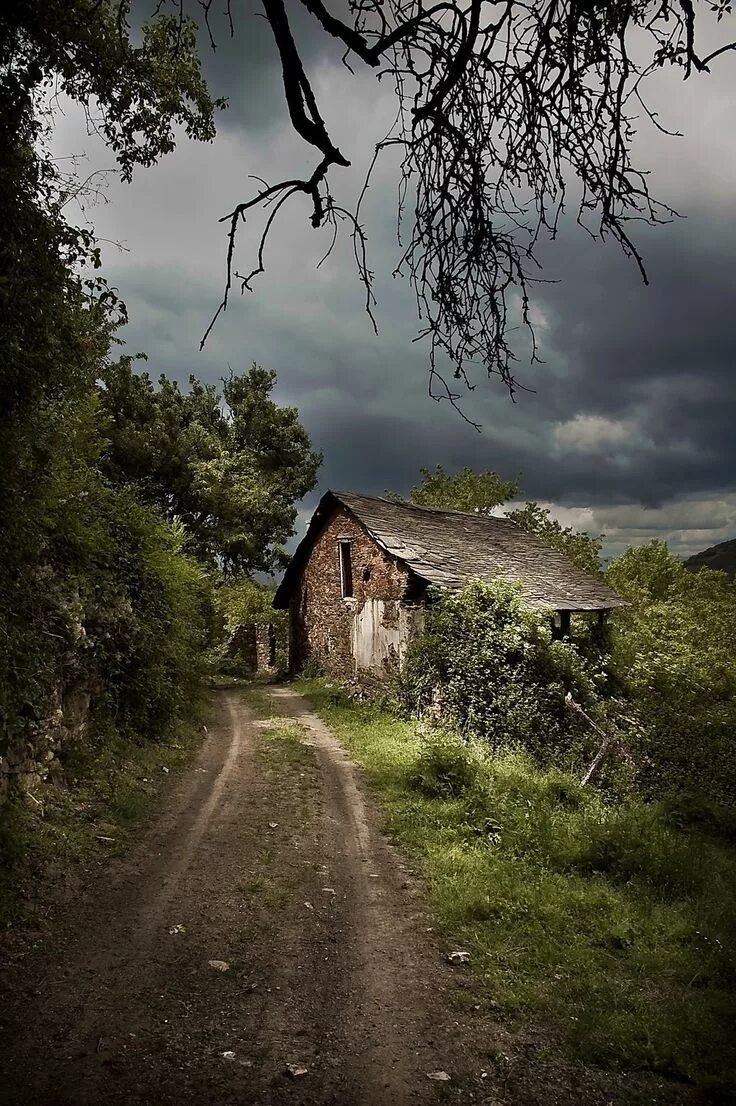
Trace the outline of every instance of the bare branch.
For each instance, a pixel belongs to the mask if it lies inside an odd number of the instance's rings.
[[[520,385],[514,372],[520,328],[530,362],[539,361],[530,308],[530,293],[540,277],[536,249],[543,234],[554,240],[572,182],[580,188],[576,219],[595,239],[613,238],[647,281],[643,259],[632,236],[630,223],[665,223],[677,214],[650,195],[647,174],[633,164],[631,155],[640,114],[663,133],[670,133],[644,99],[644,82],[664,66],[679,66],[685,79],[736,45],[730,41],[701,59],[697,50],[694,0],[443,0],[428,7],[423,0],[349,0],[350,18],[333,16],[323,0],[298,0],[325,33],[345,46],[344,62],[353,57],[394,83],[398,109],[393,127],[377,145],[355,207],[334,201],[326,185],[329,170],[350,164],[331,139],[293,36],[284,0],[261,0],[280,56],[287,107],[294,130],[319,154],[313,174],[266,187],[225,216],[229,224],[226,288],[218,313],[227,307],[236,234],[247,213],[273,205],[260,240],[256,265],[242,287],[262,272],[263,251],[277,211],[298,191],[310,196],[312,227],[330,226],[333,238],[320,264],[330,256],[341,224],[349,225],[358,276],[366,290],[366,308],[375,328],[373,284],[361,209],[379,154],[390,145],[401,150],[397,227],[401,255],[393,273],[409,278],[420,322],[419,338],[429,343],[429,394],[457,405],[461,393],[446,383],[445,375],[467,390],[477,369],[500,378],[513,396]],[[731,12],[728,0],[709,0],[707,6],[719,21]]]

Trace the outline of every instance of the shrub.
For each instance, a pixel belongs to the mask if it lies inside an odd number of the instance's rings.
[[[436,733],[429,737],[423,744],[416,763],[416,770],[410,780],[410,785],[416,790],[430,798],[456,798],[473,788],[478,779],[480,767],[478,756],[470,746],[452,734]]]
[[[736,731],[736,586],[723,574],[706,568],[692,574],[660,541],[626,551],[608,567],[608,580],[631,604],[613,616],[611,626],[612,659],[620,690],[634,706],[640,720],[635,748],[639,765],[639,783],[648,795],[659,796],[678,793],[698,794],[722,804],[732,804],[736,793],[736,761],[733,744]]]
[[[444,725],[456,728],[462,736],[481,739],[496,749],[521,746],[543,761],[557,760],[566,764],[578,764],[582,753],[587,756],[597,741],[594,733],[586,722],[565,704],[568,693],[592,715],[603,715],[596,681],[604,677],[582,658],[575,644],[551,640],[551,629],[541,614],[522,607],[518,588],[502,581],[490,585],[474,581],[457,593],[443,595],[428,614],[424,633],[411,645],[402,678],[404,699],[412,710],[422,713],[435,709]]]
[[[112,543],[93,575],[95,587],[84,612],[85,629],[90,641],[90,664],[106,686],[103,700],[119,727],[146,737],[159,737],[190,712],[201,675],[208,585],[206,574],[196,562],[181,551],[186,539],[182,530],[167,523],[151,509],[140,504],[132,491],[109,492],[109,531]]]
[[[208,590],[203,571],[182,552],[183,533],[141,503],[130,489],[114,491],[100,482],[94,470],[77,457],[75,466],[58,464],[49,488],[43,536],[22,571],[3,581],[2,604],[8,606],[8,647],[0,661],[1,743],[23,735],[32,740],[34,730],[48,715],[55,690],[81,685],[91,690],[101,735],[105,730],[103,719],[136,736],[159,738],[190,713],[198,689]]]

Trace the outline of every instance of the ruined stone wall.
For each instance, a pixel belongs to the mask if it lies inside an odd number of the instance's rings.
[[[257,627],[255,623],[240,623],[234,629],[227,643],[226,649],[229,657],[236,658],[246,672],[255,673],[258,668],[258,656]]]
[[[354,651],[356,628],[366,607],[376,610],[374,602],[380,600],[381,619],[387,628],[399,625],[399,607],[409,585],[409,572],[386,555],[344,508],[338,507],[315,544],[292,597],[290,613],[291,632],[290,668],[297,673],[312,658],[327,671],[341,678],[352,678],[356,670]],[[353,598],[342,598],[338,542],[350,538],[353,584]]]
[[[250,675],[271,675],[276,672],[286,650],[285,631],[281,621],[277,624],[272,622],[262,623],[251,622],[238,624],[231,634],[227,644],[228,657],[235,659],[242,667],[244,673]]]
[[[50,711],[46,718],[38,722],[21,737],[10,739],[0,757],[0,807],[5,800],[12,785],[17,785],[32,793],[35,787],[48,778],[63,779],[60,757],[65,746],[80,738],[86,733],[90,711],[91,693],[87,686],[75,685],[55,694]]]
[[[257,672],[263,674],[270,674],[275,671],[277,662],[278,641],[279,635],[277,628],[272,622],[259,624],[256,629],[256,636]]]

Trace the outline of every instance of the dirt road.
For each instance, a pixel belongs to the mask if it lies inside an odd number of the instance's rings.
[[[280,1103],[387,1106],[445,1101],[502,1102],[497,1079],[485,1075],[480,1040],[493,1047],[475,1013],[470,1034],[457,1001],[463,973],[447,965],[425,914],[420,891],[404,863],[382,837],[373,811],[341,746],[297,694],[279,687],[270,693],[272,707],[303,728],[282,729],[238,691],[217,692],[211,728],[194,766],[171,785],[162,814],[127,858],[111,858],[101,877],[68,905],[33,947],[20,949],[2,971],[7,998],[1,1017],[0,1102],[17,1106],[100,1106],[104,1103],[219,1106]],[[449,1072],[451,1082],[430,1079],[428,1073]],[[287,1065],[308,1069],[306,1075],[289,1075]],[[225,972],[209,965],[211,959],[229,964]]]

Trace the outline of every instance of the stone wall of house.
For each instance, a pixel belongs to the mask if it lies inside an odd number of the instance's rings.
[[[63,780],[63,774],[60,757],[65,747],[85,734],[88,724],[92,694],[89,688],[80,684],[62,690],[58,689],[54,696],[50,710],[46,718],[36,723],[22,736],[10,739],[0,757],[0,807],[6,799],[13,785],[17,785],[30,792],[47,778]]]
[[[361,526],[343,507],[336,509],[314,545],[292,597],[290,612],[290,667],[293,672],[301,671],[311,658],[323,668],[341,679],[356,676],[356,668],[379,669],[398,661],[401,651],[400,630],[408,635],[411,618],[404,603],[411,582],[408,570],[386,555]],[[339,543],[344,540],[351,541],[353,598],[342,598]]]

